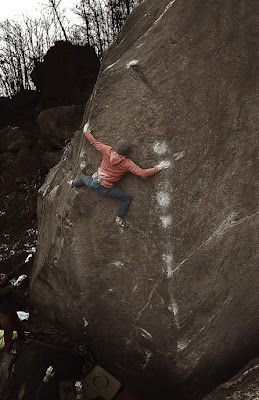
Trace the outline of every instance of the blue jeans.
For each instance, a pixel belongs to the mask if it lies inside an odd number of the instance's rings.
[[[101,185],[96,189],[92,188],[91,185],[92,180],[93,180],[91,176],[83,175],[83,176],[77,179],[73,180],[73,186],[76,187],[84,186],[84,185],[89,187],[100,195],[107,197],[120,199],[121,200],[119,209],[117,215],[122,218],[126,213],[127,211],[132,198],[132,196],[126,192],[122,190],[115,187],[111,188],[107,188]]]

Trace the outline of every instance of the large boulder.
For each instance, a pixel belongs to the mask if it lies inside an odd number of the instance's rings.
[[[23,128],[24,129],[33,129],[35,124],[35,120],[40,108],[40,95],[37,91],[33,90],[28,90],[22,89],[14,95],[11,99],[9,98],[0,97],[0,128],[2,128],[13,124]]]
[[[26,130],[24,130],[16,126],[9,126],[5,128],[0,130],[0,155],[1,153],[12,152],[16,152],[23,148],[32,147],[36,142],[37,138],[30,132]]]
[[[259,376],[258,372],[259,368],[259,360],[258,358],[251,361],[237,374],[228,381],[222,384],[216,388],[213,392],[206,396],[203,400],[255,400],[259,399]]]
[[[51,147],[56,148],[64,148],[66,141],[69,141],[72,137],[74,132],[80,124],[82,120],[83,112],[83,106],[70,105],[72,106],[63,106],[51,108],[43,111],[38,115],[37,122],[38,126],[40,129],[42,137]]]
[[[144,399],[190,398],[196,399],[238,370],[258,349],[258,231],[259,227],[258,194],[258,143],[255,98],[256,56],[254,19],[256,2],[252,0],[193,0],[163,1],[147,0],[134,10],[117,41],[106,53],[95,90],[85,112],[84,121],[89,120],[94,135],[100,140],[113,146],[123,136],[133,143],[133,160],[144,167],[151,167],[163,159],[171,160],[171,168],[145,180],[129,174],[122,180],[120,186],[134,196],[127,218],[132,227],[123,231],[115,226],[114,221],[118,204],[116,200],[100,197],[87,188],[69,189],[66,180],[81,175],[80,167],[84,161],[89,172],[95,172],[102,156],[94,150],[80,132],[76,133],[72,145],[68,147],[61,162],[51,170],[38,195],[39,236],[37,256],[31,281],[31,298],[33,303],[49,317],[60,321],[76,334],[82,334],[92,347],[96,356],[111,373],[139,391]]]
[[[31,75],[33,81],[41,95],[41,101],[45,104],[45,108],[52,107],[59,105],[84,104],[87,100],[92,91],[94,85],[96,81],[100,66],[100,62],[93,47],[86,45],[84,46],[74,45],[69,42],[57,41],[54,46],[50,48],[44,57],[44,62],[36,62],[35,66]]]

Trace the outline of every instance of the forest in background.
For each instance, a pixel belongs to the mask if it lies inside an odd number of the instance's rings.
[[[74,0],[73,12],[77,18],[78,24],[67,18],[65,10],[62,6],[62,0],[45,0],[45,4],[42,8],[41,16],[37,18],[24,15],[20,21],[7,19],[0,23],[0,96],[12,98],[18,92],[23,89],[28,90],[36,89],[30,77],[36,63],[42,62],[46,53],[57,41],[61,40],[82,46],[89,45],[95,49],[97,56],[101,59],[104,51],[115,41],[132,9],[144,0]]]

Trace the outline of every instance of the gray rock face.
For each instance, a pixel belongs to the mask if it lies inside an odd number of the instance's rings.
[[[258,372],[259,368],[259,358],[253,360],[248,364],[237,374],[227,382],[223,383],[207,396],[202,400],[226,400],[224,399],[233,400],[257,400],[259,397],[259,376]]]
[[[10,153],[19,151],[20,149],[30,147],[34,145],[36,141],[36,139],[33,135],[33,134],[23,130],[18,127],[11,127],[7,126],[9,127],[0,130],[0,154],[5,153]]]
[[[258,321],[258,160],[257,111],[255,105],[255,0],[233,1],[197,0],[191,1],[146,0],[133,12],[117,42],[107,51],[93,95],[85,111],[84,121],[89,120],[94,135],[100,140],[113,146],[123,136],[133,144],[133,160],[144,168],[151,167],[163,159],[171,160],[171,168],[145,180],[129,174],[118,185],[134,196],[127,216],[132,228],[122,231],[113,225],[118,204],[115,200],[99,197],[88,188],[68,189],[67,180],[80,175],[80,167],[85,161],[88,172],[95,172],[102,158],[89,144],[80,131],[76,133],[72,145],[68,147],[62,160],[50,173],[39,193],[39,244],[31,285],[31,294],[33,303],[50,317],[59,320],[77,334],[82,334],[94,350],[96,357],[113,375],[139,390],[143,398],[172,398],[177,383],[181,387],[178,397],[195,399],[231,375],[252,356],[258,347],[257,335]],[[84,319],[90,324],[84,328]]]

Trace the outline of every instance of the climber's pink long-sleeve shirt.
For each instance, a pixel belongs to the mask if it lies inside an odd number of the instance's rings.
[[[122,176],[127,172],[130,172],[141,177],[146,178],[151,176],[155,174],[159,171],[157,166],[153,168],[147,169],[143,169],[138,166],[131,160],[127,158],[123,155],[119,155],[111,146],[106,145],[99,141],[94,138],[90,131],[85,131],[84,133],[89,141],[97,150],[103,154],[103,157],[101,165],[98,169],[98,172],[93,174],[93,179],[98,175],[102,177],[101,185],[108,188],[112,188],[115,182],[119,181]]]

